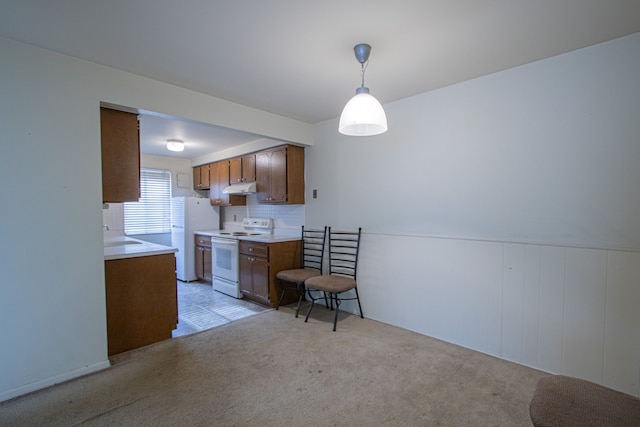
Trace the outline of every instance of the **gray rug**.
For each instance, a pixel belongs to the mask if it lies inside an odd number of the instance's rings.
[[[530,426],[528,407],[537,381],[544,373],[371,320],[349,315],[342,316],[336,333],[331,331],[331,313],[320,306],[306,325],[303,318],[294,318],[290,307],[278,311],[269,311],[192,335],[169,340],[118,356],[110,369],[11,400],[0,404],[0,424],[7,426],[54,425],[119,426],[296,426],[301,425],[324,426]]]

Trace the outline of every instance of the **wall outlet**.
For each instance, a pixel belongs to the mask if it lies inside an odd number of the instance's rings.
[[[315,199],[317,199],[317,189],[315,189],[314,188],[312,197]]]

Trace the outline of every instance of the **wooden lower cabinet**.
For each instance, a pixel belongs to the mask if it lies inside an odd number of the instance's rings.
[[[177,290],[175,254],[165,254],[105,261],[106,301],[108,348],[108,355],[112,356],[130,350],[170,338],[178,322]]]
[[[200,280],[208,283],[212,283],[212,264],[211,241],[211,237],[205,235],[195,234],[194,238],[195,244],[195,251],[194,255],[195,261],[195,271],[196,277]]]
[[[301,268],[301,240],[284,242],[264,243],[248,241],[240,241],[239,258],[239,275],[240,289],[244,298],[269,306],[275,307],[280,296],[280,288],[276,281],[276,274],[282,270]],[[297,294],[289,292],[281,304],[288,304],[297,301]]]
[[[239,263],[240,273],[240,289],[244,297],[264,304],[269,305],[269,263],[267,258],[257,257],[245,254],[241,254]]]

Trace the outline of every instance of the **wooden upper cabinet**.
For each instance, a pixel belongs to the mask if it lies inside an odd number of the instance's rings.
[[[140,159],[138,115],[131,113],[100,107],[102,172],[103,202],[117,203],[122,202],[138,201],[140,196]]]
[[[256,168],[257,198],[259,203],[275,203],[304,204],[304,148],[290,145],[262,151],[256,154]]]
[[[251,154],[240,157],[237,157],[229,160],[230,174],[230,183],[232,184],[255,181],[256,159],[256,154]]]
[[[219,206],[246,205],[246,196],[242,195],[228,195],[223,193],[223,190],[230,185],[230,162],[227,160],[210,164],[210,201],[212,205]]]
[[[242,160],[243,159],[240,157],[229,159],[229,164],[230,182],[231,184],[240,183],[242,182]]]
[[[206,190],[210,188],[210,164],[198,166],[193,168],[193,186],[194,190]]]
[[[244,182],[252,182],[256,180],[256,154],[249,154],[251,155],[246,155],[242,157],[242,172],[243,170],[242,177]]]
[[[226,160],[222,162],[217,162],[210,165],[210,198],[211,204],[219,206],[225,204],[223,190],[225,187],[229,185],[229,164]]]

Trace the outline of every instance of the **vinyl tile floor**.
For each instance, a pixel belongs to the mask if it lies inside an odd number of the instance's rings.
[[[178,327],[173,331],[172,336],[177,337],[191,334],[259,313],[271,309],[247,300],[237,299],[213,290],[210,284],[198,282],[188,282],[177,281],[178,295]]]

